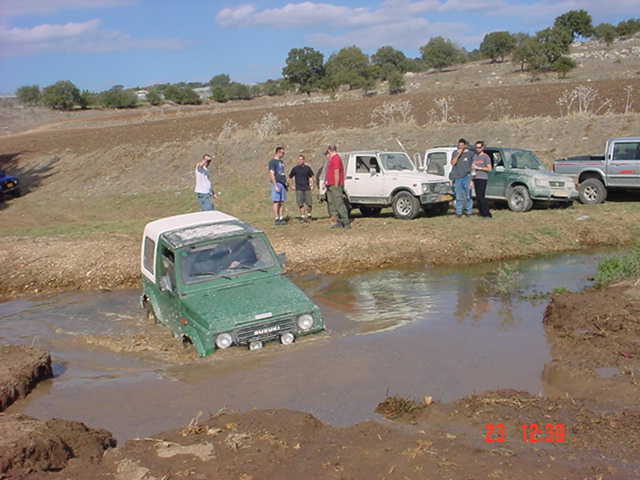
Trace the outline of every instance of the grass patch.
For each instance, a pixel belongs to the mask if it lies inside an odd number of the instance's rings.
[[[488,295],[494,295],[504,297],[508,297],[519,290],[522,278],[522,275],[515,265],[506,264],[502,264],[494,271],[486,275],[481,279],[480,286],[481,291]]]
[[[392,396],[386,398],[383,402],[379,403],[374,412],[384,415],[387,419],[395,419],[407,414],[414,414],[424,409],[428,405],[423,402],[417,402],[413,400],[397,396]]]
[[[542,226],[544,227],[540,227],[535,230],[536,232],[542,235],[553,237],[559,237],[560,233],[556,227],[550,226]]]
[[[636,244],[633,250],[628,254],[612,257],[605,260],[599,264],[597,273],[595,279],[595,283],[597,287],[601,287],[619,281],[630,278],[634,278],[640,276],[640,244]]]

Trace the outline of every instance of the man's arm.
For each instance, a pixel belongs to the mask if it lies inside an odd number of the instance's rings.
[[[460,157],[464,151],[456,151],[453,156],[451,161],[451,165],[454,166],[456,165]]]

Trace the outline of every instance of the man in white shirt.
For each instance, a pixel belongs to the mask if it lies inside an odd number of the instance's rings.
[[[212,183],[209,176],[209,166],[212,160],[212,156],[208,154],[204,154],[201,161],[197,163],[195,171],[195,192],[202,211],[214,210],[213,198],[217,198],[213,190]]]

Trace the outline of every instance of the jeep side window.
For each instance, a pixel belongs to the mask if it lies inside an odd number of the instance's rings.
[[[445,166],[447,162],[447,156],[446,152],[434,152],[428,154],[427,159],[427,173],[436,175],[445,176]]]
[[[175,260],[174,253],[170,250],[162,246],[161,259],[161,269],[160,276],[167,275],[169,278],[171,283],[172,289],[175,289],[176,283]]]
[[[370,171],[373,170],[377,173],[380,173],[380,167],[376,158],[374,157],[370,157],[369,159],[369,163]]]
[[[494,167],[500,166],[504,167],[504,160],[502,155],[500,151],[495,151],[490,154],[492,161],[493,168]]]
[[[613,156],[613,160],[640,160],[640,142],[618,142],[614,144]]]
[[[144,241],[143,262],[144,269],[148,271],[149,273],[154,274],[154,259],[155,245],[155,241],[149,237],[145,237]]]
[[[356,157],[356,173],[369,173],[369,167],[366,161],[366,157]]]

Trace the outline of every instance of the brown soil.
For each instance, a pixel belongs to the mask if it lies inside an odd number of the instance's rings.
[[[52,377],[52,367],[49,353],[39,348],[13,345],[0,345],[0,413],[15,401],[28,395],[39,381]]]
[[[108,431],[88,428],[82,423],[58,419],[43,421],[22,415],[0,415],[0,463],[0,479],[10,478],[14,479],[25,478],[34,473],[48,471],[59,471],[66,467],[71,459],[88,464],[100,461],[106,448],[115,447],[116,442]]]
[[[549,383],[579,398],[597,397],[604,403],[613,403],[637,406],[640,401],[640,308],[640,288],[637,281],[626,282],[600,289],[595,288],[576,293],[565,293],[553,296],[545,313],[544,322],[551,346],[554,362],[545,369],[544,375]]]
[[[640,466],[635,454],[640,446],[640,414],[626,411],[606,415],[589,409],[585,404],[565,399],[553,401],[513,391],[498,391],[469,397],[449,405],[430,404],[419,413],[394,424],[368,422],[344,428],[330,427],[307,414],[285,410],[268,410],[243,413],[222,412],[201,423],[196,419],[184,428],[147,438],[128,441],[123,447],[107,451],[101,464],[74,463],[62,472],[63,478],[141,478],[150,479],[172,478],[261,479],[300,478],[369,479],[531,478],[532,473],[560,479],[581,479],[590,478],[629,479]],[[523,442],[521,424],[565,424],[567,438],[562,442],[550,443],[543,439],[534,443]],[[504,443],[485,441],[486,424],[505,424],[507,437]]]

